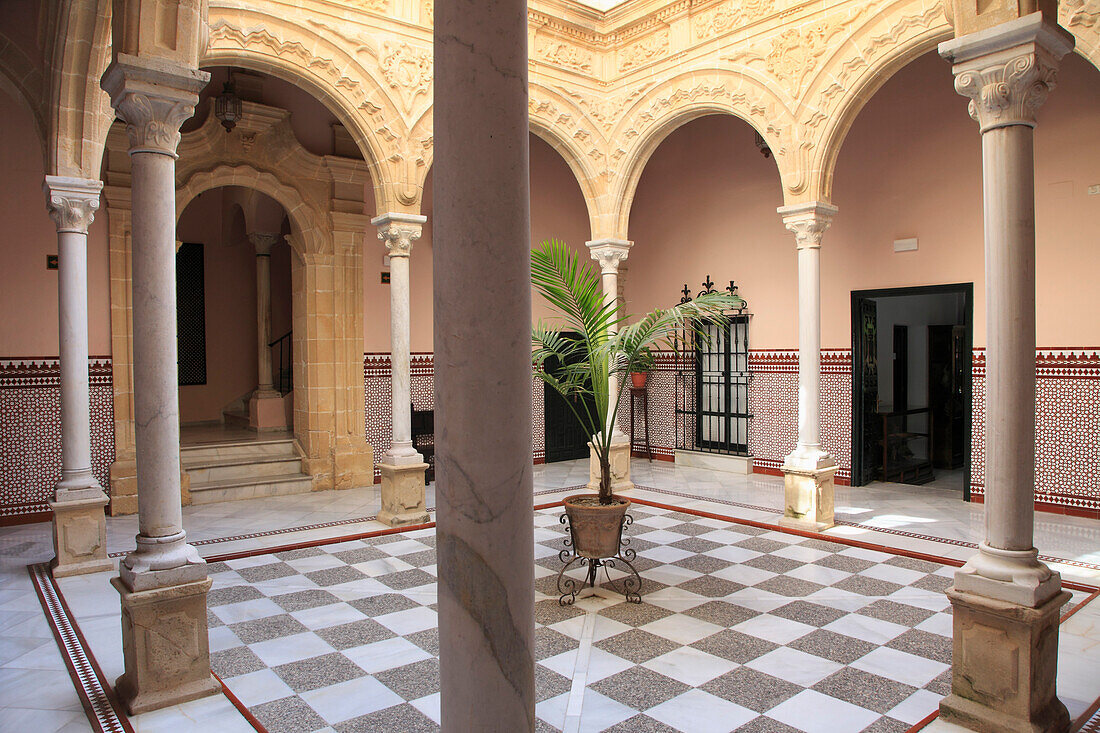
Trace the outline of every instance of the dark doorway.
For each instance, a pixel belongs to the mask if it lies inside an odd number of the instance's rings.
[[[594,415],[596,405],[590,395],[583,401],[587,404],[580,403],[580,398],[572,398],[579,401],[571,407],[563,396],[550,386],[544,384],[545,459],[547,463],[585,458],[589,456],[588,444],[591,438],[582,427],[574,414],[574,410],[583,415],[586,408]],[[547,359],[546,368],[549,373],[554,374],[561,368],[561,364],[555,360]],[[573,338],[579,338],[579,334],[573,333],[563,335]]]
[[[973,312],[973,285],[960,284],[852,292],[853,374],[852,485],[861,485],[880,480],[956,489],[969,499],[971,427],[971,364]]]

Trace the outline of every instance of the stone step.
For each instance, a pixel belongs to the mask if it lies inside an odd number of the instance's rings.
[[[307,493],[312,490],[312,479],[307,475],[298,473],[294,474],[263,477],[253,480],[233,480],[203,483],[192,482],[190,489],[193,504],[201,504],[259,498],[283,495]]]
[[[273,457],[294,458],[300,457],[292,438],[279,438],[275,439],[217,443],[182,446],[180,452],[181,461],[185,464],[210,464],[241,461],[252,459],[256,460]]]
[[[297,456],[276,456],[252,456],[237,458],[215,458],[203,461],[193,461],[182,457],[183,467],[190,475],[192,481],[204,484],[237,480],[257,480],[265,477],[301,474],[301,459]]]
[[[224,423],[227,428],[233,428],[248,429],[250,425],[250,417],[247,411],[240,412],[238,411],[224,411],[223,414]]]

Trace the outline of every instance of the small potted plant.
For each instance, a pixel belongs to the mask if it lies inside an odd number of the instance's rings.
[[[710,293],[666,309],[659,308],[628,324],[616,300],[605,301],[599,272],[561,241],[550,239],[532,251],[532,284],[556,314],[551,321],[540,321],[532,327],[533,368],[540,379],[561,394],[581,426],[592,438],[592,448],[599,462],[601,475],[598,494],[573,495],[564,500],[577,555],[590,558],[613,557],[618,551],[623,518],[631,502],[612,494],[609,458],[613,425],[611,416],[616,415],[624,390],[620,389],[614,405],[610,398],[610,379],[620,382],[646,362],[642,352],[647,353],[652,366],[651,347],[664,345],[671,350],[680,332],[685,328],[707,338],[699,323],[727,323],[726,313],[744,307],[742,298],[725,293]],[[546,369],[547,360],[563,366],[551,372]],[[581,335],[571,339],[567,331]]]
[[[642,347],[638,353],[630,374],[633,388],[642,389],[646,386],[648,373],[653,370],[655,363],[655,358],[651,350],[647,347]]]

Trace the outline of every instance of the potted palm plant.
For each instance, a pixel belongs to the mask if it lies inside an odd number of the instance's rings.
[[[743,307],[743,299],[726,293],[711,293],[666,309],[659,308],[629,323],[616,301],[605,301],[599,272],[561,241],[553,240],[542,242],[532,253],[532,284],[555,312],[551,320],[541,320],[532,327],[533,363],[537,377],[564,397],[566,403],[587,434],[593,436],[591,445],[599,463],[601,476],[597,495],[585,494],[569,496],[564,502],[577,555],[594,559],[612,557],[618,552],[623,518],[629,506],[630,500],[611,494],[610,456],[613,421],[624,390],[619,389],[612,405],[610,385],[613,378],[619,385],[628,373],[635,370],[652,347],[672,348],[685,328],[707,338],[699,323],[728,323],[727,313]],[[546,366],[548,360],[563,366],[550,372]]]

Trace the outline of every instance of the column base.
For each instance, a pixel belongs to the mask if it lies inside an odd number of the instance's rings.
[[[125,672],[115,683],[116,692],[130,714],[135,715],[221,692],[221,686],[211,674],[207,622],[207,593],[212,584],[210,579],[141,591],[130,590],[120,577],[111,581],[121,597],[123,645]]]
[[[613,440],[609,452],[609,458],[611,485],[611,490],[614,495],[634,489],[635,485],[631,480],[630,468],[631,448],[629,440],[618,442]],[[589,442],[590,452],[590,479],[587,485],[588,490],[599,492],[601,477],[601,472],[599,460],[593,446]]]
[[[114,570],[114,562],[106,556],[106,531],[104,507],[109,501],[102,490],[96,487],[56,492],[54,500],[47,502],[53,513],[53,541],[56,555],[50,563],[54,577],[61,577]]]
[[[377,517],[379,521],[392,527],[426,523],[430,521],[425,502],[425,471],[429,465],[422,461],[414,464],[395,465],[382,462],[377,465],[382,473],[381,494],[382,507]]]
[[[797,451],[788,456],[781,469],[784,475],[784,512],[778,523],[784,527],[812,531],[822,531],[834,525],[834,477],[837,467],[829,454],[801,455]]]
[[[1063,733],[1069,729],[1070,720],[1066,708],[1056,697],[1055,685],[1057,665],[1059,611],[1071,596],[1063,590],[1038,607],[1034,608],[958,591],[953,587],[946,591],[953,608],[953,639],[952,693],[940,703],[941,719],[972,730],[993,733]]]
[[[293,415],[293,409],[292,398],[290,394],[285,397],[276,391],[262,391],[256,390],[249,401],[249,427],[258,432],[287,430],[292,423]]]

